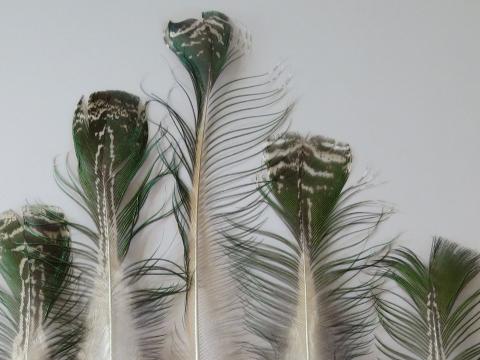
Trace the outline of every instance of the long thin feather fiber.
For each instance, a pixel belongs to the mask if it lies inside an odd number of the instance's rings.
[[[41,205],[24,206],[21,216],[11,210],[0,214],[0,272],[9,289],[0,290],[0,360],[59,360],[74,359],[82,328],[76,317],[78,313],[78,297],[75,293],[75,278],[72,271],[70,240],[69,231],[63,223],[52,220],[51,214],[60,219],[64,216],[58,208]]]
[[[255,183],[255,175],[261,166],[250,165],[261,150],[260,146],[265,139],[279,129],[288,115],[290,107],[274,108],[284,100],[286,88],[279,70],[268,74],[233,79],[228,70],[244,54],[249,42],[248,35],[233,25],[229,18],[222,13],[211,11],[202,14],[202,20],[190,19],[177,23],[170,22],[165,33],[165,40],[170,49],[176,54],[190,75],[195,93],[195,98],[189,97],[187,88],[178,81],[178,85],[187,96],[193,111],[193,121],[185,120],[166,100],[153,96],[167,108],[174,125],[168,132],[176,164],[171,170],[177,183],[174,202],[175,215],[184,248],[185,293],[178,314],[166,352],[168,359],[214,360],[243,358],[243,350],[239,344],[243,327],[241,306],[232,273],[237,270],[227,257],[226,237],[233,236],[240,242],[246,241],[249,234],[233,224],[251,224],[257,220],[261,207]]]
[[[140,280],[149,275],[157,274],[163,270],[157,259],[151,258],[129,264],[125,259],[132,240],[146,226],[161,218],[162,214],[149,218],[142,224],[137,224],[141,209],[151,189],[164,175],[155,165],[151,165],[139,185],[132,190],[131,184],[155,144],[148,145],[148,127],[144,105],[137,96],[118,91],[95,92],[86,100],[82,98],[76,109],[73,124],[73,136],[78,163],[78,180],[70,170],[68,179],[57,172],[59,185],[87,211],[95,225],[95,230],[73,225],[92,240],[94,244],[82,247],[83,271],[83,281],[86,297],[86,310],[83,317],[86,327],[78,359],[119,360],[159,359],[161,318],[165,305],[163,298],[172,289],[152,288]],[[126,196],[128,189],[133,195]]]
[[[472,282],[480,272],[480,255],[445,239],[435,238],[433,242],[429,262],[425,263],[411,250],[404,248],[397,249],[383,261],[384,269],[384,277],[394,283],[400,291],[387,288],[378,297],[376,304],[381,325],[392,342],[380,335],[378,341],[378,348],[384,357],[389,359],[454,360],[471,360],[480,358],[480,344],[478,340],[480,329],[480,290],[471,287]]]
[[[366,242],[379,223],[385,218],[386,212],[373,202],[352,202],[353,197],[366,185],[364,179],[354,186],[344,188],[350,173],[351,157],[350,147],[346,144],[319,136],[305,138],[297,134],[288,133],[268,144],[265,151],[271,191],[262,190],[268,203],[275,209],[290,231],[292,238],[263,230],[257,232],[267,238],[255,248],[246,250],[252,252],[245,263],[250,273],[245,280],[245,291],[251,331],[265,341],[263,345],[251,346],[252,356],[259,359],[309,360],[334,359],[352,359],[369,353],[370,335],[373,329],[371,306],[369,306],[368,289],[375,282],[367,278],[362,281],[355,279],[370,259],[381,252],[382,246],[367,247]]]

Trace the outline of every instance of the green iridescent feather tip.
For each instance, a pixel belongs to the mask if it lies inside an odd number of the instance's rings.
[[[138,97],[122,91],[103,91],[91,94],[86,102],[83,97],[80,101],[75,112],[73,124],[73,137],[78,163],[79,175],[83,188],[89,196],[95,196],[100,186],[102,191],[108,188],[109,194],[114,194],[113,200],[116,206],[124,194],[131,180],[135,174],[146,152],[148,137],[148,126],[145,114],[145,107]],[[97,180],[102,182],[96,186]]]
[[[61,305],[55,304],[60,300],[65,306],[65,299],[62,299],[62,292],[69,287],[71,267],[70,255],[71,251],[69,231],[63,221],[63,214],[58,208],[42,205],[24,206],[22,217],[11,210],[0,214],[0,272],[10,292],[0,291],[1,317],[7,320],[0,325],[0,358],[24,359],[68,359],[72,346],[62,347],[74,339],[74,335],[63,325],[69,316],[62,314],[62,320],[58,324]],[[56,333],[56,329],[62,329],[70,339],[62,338],[61,334]],[[59,338],[63,344],[59,345]],[[68,295],[73,298],[72,292]]]
[[[348,144],[337,142],[331,139],[320,136],[305,138],[297,134],[290,133],[277,140],[270,143],[266,148],[266,162],[272,186],[272,192],[284,210],[290,226],[295,234],[305,231],[309,231],[307,227],[300,229],[301,224],[307,225],[304,221],[320,224],[324,222],[336,204],[348,178],[350,171],[352,159],[351,151]]]
[[[191,76],[195,88],[197,99],[197,104],[199,105],[206,92],[212,87],[226,64],[233,30],[233,26],[227,16],[220,12],[214,11],[202,12],[202,19],[189,19],[179,22],[169,22],[165,34],[165,41],[169,48],[176,54]]]
[[[75,111],[73,123],[73,137],[78,164],[78,174],[81,186],[84,192],[81,196],[97,226],[100,231],[105,231],[106,226],[116,226],[111,222],[118,216],[117,220],[120,224],[125,223],[126,228],[130,227],[131,217],[135,217],[137,213],[123,214],[130,216],[126,217],[118,214],[120,204],[132,180],[143,163],[146,156],[148,145],[148,124],[145,111],[145,105],[137,96],[121,91],[104,91],[91,94],[86,102],[82,97]],[[124,257],[129,248],[130,240],[119,235],[118,253],[120,258]]]

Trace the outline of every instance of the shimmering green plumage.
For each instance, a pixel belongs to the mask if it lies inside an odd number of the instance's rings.
[[[480,290],[469,288],[480,273],[480,255],[472,250],[468,249],[442,238],[436,238],[433,242],[429,262],[425,263],[411,250],[404,248],[397,249],[383,261],[385,278],[391,280],[401,291],[389,289],[379,296],[376,303],[381,326],[395,343],[387,342],[385,336],[378,339],[378,350],[389,359],[456,360],[475,360],[480,358],[480,344],[477,340],[480,332],[479,312],[480,308]]]
[[[0,291],[0,302],[3,306],[3,318],[9,321],[0,325],[0,359],[4,360],[31,359],[45,360],[54,359],[72,359],[82,329],[74,319],[79,310],[75,305],[76,297],[72,285],[70,236],[67,228],[63,221],[63,213],[56,208],[38,205],[24,207],[22,217],[10,210],[0,215],[0,272],[9,288],[9,292]],[[61,310],[70,306],[69,311]]]
[[[107,92],[98,92],[91,95],[86,103],[82,98],[76,109],[73,125],[73,136],[78,163],[78,171],[81,184],[91,203],[91,211],[99,218],[102,211],[112,211],[98,206],[97,198],[105,196],[107,203],[116,208],[124,195],[129,184],[139,167],[141,160],[145,153],[148,136],[148,129],[143,107],[140,107],[140,101],[138,97],[119,91],[111,91]]]
[[[209,89],[211,89],[226,64],[233,28],[227,16],[217,11],[202,12],[202,19],[188,19],[178,23],[170,22],[167,27],[165,35],[165,41],[172,51],[174,51],[191,75],[192,80],[195,88],[198,106],[205,101],[204,97]]]
[[[121,91],[107,91],[93,93],[86,102],[82,97],[76,109],[73,124],[73,137],[78,163],[78,174],[88,208],[100,232],[105,231],[109,226],[118,227],[112,221],[118,217],[118,222],[121,226],[122,221],[131,222],[135,219],[131,217],[126,218],[120,216],[120,204],[123,199],[129,185],[143,163],[147,151],[148,131],[148,125],[145,115],[145,108],[138,97]],[[119,232],[118,245],[118,253],[121,258],[125,256],[130,244],[130,239],[123,237]]]
[[[301,238],[302,231],[306,240],[312,242],[318,239],[322,234],[312,227],[319,226],[325,223],[338,201],[349,175],[351,163],[351,152],[349,146],[320,136],[305,138],[295,134],[288,134],[279,141],[270,143],[266,149],[267,165],[272,186],[272,192],[283,209],[283,213],[288,221],[294,234]]]

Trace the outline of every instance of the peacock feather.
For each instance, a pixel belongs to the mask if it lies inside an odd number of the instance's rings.
[[[24,206],[21,216],[13,211],[4,212],[0,216],[0,272],[8,287],[8,291],[0,290],[0,360],[45,360],[56,359],[61,360],[74,359],[82,332],[81,324],[77,321],[76,316],[81,310],[79,299],[75,286],[76,276],[72,268],[71,252],[69,231],[62,221],[63,215],[59,209],[50,206],[38,205]]]
[[[382,250],[382,246],[366,247],[366,241],[387,213],[373,202],[364,201],[354,202],[353,198],[365,185],[365,179],[350,187],[345,187],[350,174],[352,157],[349,145],[319,136],[305,138],[297,134],[288,133],[268,144],[265,151],[271,191],[265,192],[265,198],[282,219],[291,234],[291,238],[267,231],[258,231],[268,239],[253,250],[246,265],[251,271],[245,288],[248,301],[250,330],[264,340],[264,345],[251,346],[253,355],[260,359],[311,360],[330,359],[352,359],[369,353],[370,336],[374,325],[368,295],[369,286],[373,286],[373,280],[365,279],[360,281],[356,278],[370,259]]]
[[[479,315],[480,291],[477,287],[472,287],[473,281],[480,272],[480,255],[445,239],[435,238],[433,242],[429,261],[425,264],[413,251],[406,248],[397,249],[383,261],[385,279],[391,280],[400,291],[386,289],[378,298],[376,304],[381,325],[392,342],[379,335],[378,348],[386,358],[408,360],[412,359],[431,360],[471,360],[480,358],[480,345],[478,338],[480,327]]]
[[[233,236],[240,242],[247,241],[249,233],[237,225],[252,225],[258,218],[261,207],[255,181],[255,175],[262,165],[251,165],[256,155],[260,154],[263,141],[282,126],[290,110],[290,106],[275,109],[285,98],[286,90],[280,67],[269,73],[257,76],[232,77],[234,64],[242,57],[249,45],[249,35],[235,26],[227,16],[219,12],[203,12],[201,19],[190,19],[176,23],[170,22],[165,32],[165,41],[184,66],[190,76],[194,92],[194,97],[189,96],[188,87],[177,81],[179,87],[187,97],[193,111],[193,121],[186,120],[166,101],[156,96],[152,97],[165,106],[175,127],[167,133],[177,166],[171,169],[176,181],[176,189],[174,203],[175,214],[184,249],[185,295],[167,352],[169,359],[213,360],[242,358],[243,351],[239,343],[243,324],[236,286],[231,274],[235,267],[226,255],[227,238]]]
[[[157,166],[158,161],[153,161],[153,165],[147,165],[147,172],[136,187],[131,185],[158,140],[148,143],[148,125],[144,105],[138,97],[121,91],[94,92],[87,100],[81,99],[75,112],[73,124],[73,136],[78,163],[78,180],[70,169],[68,179],[57,171],[59,185],[86,210],[95,225],[95,231],[79,225],[73,226],[90,237],[94,245],[84,247],[82,253],[84,279],[83,283],[86,293],[86,310],[82,316],[85,323],[85,331],[79,355],[80,359],[116,360],[121,359],[135,360],[159,358],[161,318],[165,304],[162,299],[173,289],[160,287],[159,282],[152,287],[141,281],[150,275],[162,273],[164,267],[160,265],[160,259],[150,258],[132,263],[125,261],[132,241],[142,229],[166,215],[160,211],[139,225],[140,212],[151,190],[165,174]]]

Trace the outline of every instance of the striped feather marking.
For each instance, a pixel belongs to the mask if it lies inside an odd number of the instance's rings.
[[[290,215],[290,221],[297,235],[303,232],[307,241],[311,241],[312,222],[323,223],[335,204],[349,174],[352,160],[350,148],[348,144],[337,142],[331,139],[319,136],[304,138],[297,134],[287,134],[284,138],[271,142],[266,149],[266,160],[270,179],[272,183],[272,190],[276,198]]]
[[[193,74],[192,79],[196,88],[198,104],[208,91],[209,86],[215,82],[226,62],[233,29],[227,16],[219,12],[211,11],[202,13],[202,19],[189,19],[177,23],[169,22],[165,35],[165,42],[170,49],[175,52],[186,68]]]
[[[12,211],[8,211],[0,215],[0,265],[12,295],[12,300],[19,309],[11,314],[15,324],[13,341],[11,351],[11,360],[42,360],[50,359],[50,344],[46,335],[48,331],[45,323],[47,312],[56,300],[58,290],[62,285],[68,267],[66,260],[69,256],[69,233],[67,228],[56,221],[50,219],[47,213],[52,214],[56,217],[64,217],[59,208],[35,205],[24,207],[22,218]]]
[[[446,360],[446,358],[443,347],[442,334],[441,329],[440,316],[436,296],[436,292],[434,288],[427,296],[427,321],[428,329],[427,334],[429,341],[428,352],[429,350],[428,360]]]

